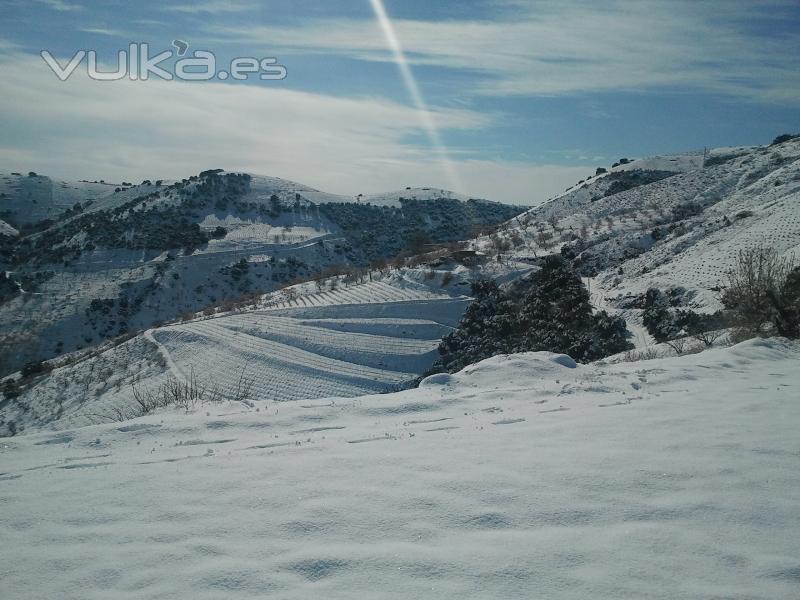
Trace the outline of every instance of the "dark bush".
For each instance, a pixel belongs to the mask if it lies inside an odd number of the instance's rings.
[[[722,302],[730,319],[743,333],[753,336],[775,334],[794,339],[800,337],[800,267],[793,267],[789,260],[779,256],[777,252],[769,248],[754,248],[740,252],[736,266],[728,275],[727,285],[722,296]]]
[[[656,288],[650,288],[645,295],[643,318],[643,323],[649,332],[657,342],[662,343],[686,336],[695,336],[705,332],[717,330],[726,327],[726,322],[721,313],[703,314],[683,309],[675,309],[674,306],[681,303],[681,294],[672,289],[668,295]]]
[[[34,361],[26,364],[21,370],[21,376],[24,378],[32,377],[41,374],[49,372],[52,370],[52,366],[42,361]]]
[[[800,134],[791,134],[785,133],[787,134],[782,134],[778,136],[774,139],[770,145],[773,146],[781,144],[794,139],[800,138]]]
[[[506,289],[500,289],[492,280],[473,283],[472,292],[475,299],[470,305],[456,330],[444,338],[439,348],[441,357],[430,372],[456,372],[468,365],[495,355],[531,351],[548,351],[566,354],[579,361],[588,362],[632,348],[627,339],[629,335],[623,320],[601,312],[593,314],[588,292],[579,277],[562,257],[553,254],[544,260],[541,270]]]
[[[3,382],[2,391],[3,395],[5,399],[10,400],[18,397],[21,393],[20,389],[16,380],[12,378],[8,378]]]

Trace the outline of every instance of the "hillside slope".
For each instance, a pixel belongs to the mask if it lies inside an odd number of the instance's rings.
[[[0,221],[0,236],[15,237],[19,232],[14,228],[4,221]]]
[[[106,340],[139,331],[193,312],[247,295],[264,294],[333,269],[338,271],[360,269],[429,243],[442,243],[470,237],[473,230],[501,223],[523,209],[485,201],[460,201],[449,197],[400,200],[396,206],[378,206],[351,201],[282,179],[210,170],[179,182],[150,181],[112,188],[104,197],[90,198],[66,208],[54,193],[37,196],[37,207],[49,201],[47,215],[59,213],[55,218],[26,224],[21,237],[3,245],[0,268],[10,274],[9,293],[0,297],[0,346],[7,350],[0,361],[0,376],[29,363],[94,346]],[[15,198],[0,198],[0,206],[15,206],[28,200],[21,182]],[[32,176],[18,178],[27,187],[47,178]],[[83,184],[83,190],[94,190],[95,184]]]
[[[297,293],[292,289],[265,297],[259,308],[216,314],[150,330],[118,344],[108,344],[88,353],[68,356],[62,364],[44,376],[25,378],[17,395],[0,403],[0,432],[7,434],[46,428],[62,429],[122,419],[136,413],[136,393],[155,392],[170,381],[197,381],[200,386],[214,387],[224,399],[233,399],[243,382],[251,390],[243,401],[283,401],[329,397],[352,397],[364,394],[386,392],[408,387],[435,362],[439,340],[455,326],[470,299],[440,286],[436,281],[418,282],[396,274],[382,279]]]
[[[219,383],[225,396],[232,397],[238,381],[250,370],[257,400],[290,400],[388,391],[411,384],[435,360],[437,340],[455,326],[468,301],[469,282],[486,277],[506,283],[528,272],[545,253],[562,252],[589,283],[593,305],[624,317],[638,347],[654,343],[642,322],[643,295],[651,286],[670,292],[678,306],[706,313],[719,309],[720,288],[741,249],[764,244],[787,256],[800,250],[800,139],[773,146],[713,150],[705,157],[695,154],[634,160],[508,222],[501,230],[471,243],[487,255],[466,267],[432,252],[423,268],[371,270],[292,286],[279,293],[268,293],[340,260],[358,262],[359,256],[391,247],[401,223],[439,237],[466,230],[473,202],[441,197],[433,207],[425,199],[403,199],[400,208],[362,203],[309,203],[298,185],[272,178],[252,178],[249,183],[214,172],[151,200],[169,206],[188,203],[200,232],[223,228],[226,234],[187,253],[125,248],[94,250],[40,282],[33,277],[17,282],[23,293],[1,305],[0,322],[7,324],[4,336],[18,366],[26,361],[24,350],[32,347],[39,357],[67,353],[52,377],[27,378],[19,397],[0,406],[3,428],[69,427],[108,420],[131,407],[134,387],[154,389],[170,377],[189,378],[196,372]],[[184,311],[184,322],[154,329],[129,340],[72,355],[68,351],[134,329],[145,330]],[[194,206],[210,188],[225,189],[232,184],[229,194],[213,193],[228,212]],[[240,315],[222,300],[249,291],[261,292]],[[71,216],[60,226],[68,228],[92,214]],[[223,304],[223,308],[195,312],[208,304]]]
[[[94,202],[113,193],[116,185],[103,182],[56,181],[46,176],[33,173],[27,174],[11,173],[9,174],[0,174],[0,217],[19,229],[27,225],[46,220],[55,220],[74,207],[76,203]]]
[[[597,178],[512,220],[500,235],[510,248],[503,253],[511,258],[539,256],[559,251],[571,260],[584,277],[593,278],[594,289],[610,307],[626,308],[651,287],[685,290],[688,305],[697,310],[712,311],[720,308],[719,291],[741,250],[759,246],[772,247],[782,256],[800,256],[800,139],[768,147],[711,150],[704,165],[675,156],[682,171],[664,172],[669,159],[635,161]],[[498,244],[498,239],[483,238],[476,246],[485,250]],[[649,164],[660,170],[653,171],[640,168]]]

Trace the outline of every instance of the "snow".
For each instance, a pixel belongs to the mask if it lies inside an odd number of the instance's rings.
[[[611,267],[601,270],[592,282],[595,306],[612,308],[615,299],[644,293],[650,286],[662,289],[683,287],[694,293],[693,310],[712,311],[720,309],[719,291],[741,250],[768,245],[784,257],[800,259],[800,139],[772,147],[724,148],[709,150],[708,165],[703,169],[703,153],[689,153],[635,160],[612,170],[651,169],[673,171],[678,174],[656,182],[604,197],[609,182],[602,175],[510,221],[508,234],[517,233],[524,241],[523,246],[503,255],[509,261],[558,251],[572,235],[587,241],[589,253],[610,258]],[[704,206],[700,214],[687,218],[683,229],[668,230],[669,216],[674,209],[691,203]],[[668,235],[656,242],[650,233],[659,226]],[[541,232],[550,235],[550,247],[544,248],[537,239]],[[490,238],[482,238],[475,243],[476,248],[490,248]]]
[[[16,223],[20,225],[46,219],[55,219],[78,202],[84,203],[88,200],[95,201],[113,193],[116,185],[81,181],[57,181],[41,175],[31,177],[26,174],[0,173],[0,211],[9,211]]]
[[[797,495],[799,345],[776,339],[756,340],[691,356],[633,363],[576,365],[563,356],[541,353],[496,357],[453,375],[429,377],[421,388],[393,394],[340,399],[202,407],[188,415],[170,411],[129,422],[18,436],[0,441],[0,576],[8,598],[432,598],[728,598],[771,599],[796,597],[800,578],[800,499]]]
[[[524,243],[477,268],[444,264],[302,283],[264,295],[254,307],[206,311],[120,341],[69,354],[13,401],[0,401],[0,419],[21,434],[0,440],[0,578],[8,598],[665,598],[794,598],[800,585],[800,499],[798,495],[800,344],[777,339],[752,341],[687,356],[663,358],[669,351],[619,355],[587,366],[552,352],[497,356],[453,374],[436,374],[407,390],[432,364],[439,340],[456,325],[467,304],[468,281],[487,276],[506,283],[532,270],[530,257],[556,251],[576,231],[610,264],[588,280],[593,307],[624,316],[638,346],[655,343],[625,300],[652,287],[686,287],[694,310],[716,310],[720,283],[740,250],[767,243],[786,257],[800,253],[800,139],[772,148],[725,148],[699,152],[634,160],[611,171],[639,169],[676,172],[668,179],[604,197],[611,180],[598,176],[528,213],[529,225],[516,218],[500,236],[516,234]],[[254,176],[244,202],[265,205],[274,194],[294,211],[267,219],[256,210],[203,215],[202,228],[225,227],[228,234],[189,256],[115,250],[90,252],[70,271],[60,270],[36,291],[7,303],[2,324],[71,348],[84,341],[78,297],[116,297],[122,287],[146,280],[159,264],[168,268],[142,318],[153,319],[176,307],[197,309],[197,294],[225,296],[212,275],[244,258],[254,276],[270,282],[274,261],[295,257],[316,268],[341,235],[313,204],[354,200],[277,178]],[[111,208],[157,188],[143,184],[116,192],[111,184],[53,182],[46,177],[0,176],[0,208],[16,211],[33,204],[32,218],[53,218],[78,202],[93,199],[88,211]],[[110,421],[136,404],[132,392],[194,377],[219,387],[226,400],[122,422]],[[399,198],[465,198],[440,189],[412,188],[359,198],[359,202],[399,206]],[[659,240],[649,234],[673,208],[698,203],[705,209]],[[247,402],[231,402],[243,373],[254,385]],[[471,244],[493,256],[490,237]],[[537,239],[541,231],[554,234],[547,249]]]
[[[252,399],[282,401],[328,397],[349,397],[393,391],[411,386],[435,361],[440,339],[456,326],[470,299],[397,275],[384,279],[318,291],[313,284],[304,284],[267,296],[258,309],[203,316],[181,323],[151,329],[123,343],[98,349],[82,360],[73,357],[40,382],[23,392],[19,399],[0,406],[3,423],[13,422],[18,432],[46,428],[61,429],[109,421],[120,409],[127,412],[135,406],[134,389],[155,390],[171,376],[183,382],[195,376],[200,384],[218,386],[224,397],[233,398],[242,378],[253,383]]]
[[[86,244],[88,234],[81,230],[70,240],[84,245],[81,256],[42,265],[18,265],[17,280],[33,271],[41,279],[30,293],[19,294],[0,305],[0,328],[13,343],[13,355],[2,374],[31,362],[59,357],[90,346],[124,331],[139,331],[251,292],[267,293],[295,281],[308,278],[333,265],[364,264],[368,261],[318,205],[322,203],[368,201],[364,199],[327,193],[302,184],[274,177],[252,175],[247,190],[227,207],[214,203],[190,216],[214,239],[188,254],[182,250],[137,250],[97,248]],[[181,205],[181,193],[167,181],[157,181],[125,186],[110,183],[57,181],[38,175],[0,174],[0,218],[8,211],[12,224],[26,224],[45,218],[57,220],[56,229],[92,213],[137,205],[138,209]],[[135,304],[135,310],[123,317],[116,307],[103,317],[92,313],[91,302],[124,299]],[[457,197],[448,191],[425,188],[411,191],[413,197]],[[245,260],[250,272],[240,279],[232,276],[231,267]],[[0,236],[16,231],[4,223],[0,225]],[[32,241],[48,235],[48,231],[29,234]],[[377,204],[384,195],[391,204],[392,193],[371,197]],[[284,210],[272,211],[275,196]],[[71,210],[80,202],[80,211]],[[190,189],[196,183],[185,181]]]
[[[0,220],[0,236],[14,237],[19,234],[16,229],[12,227],[4,221]]]
[[[430,188],[410,187],[405,189],[392,192],[365,195],[360,198],[361,203],[368,203],[379,206],[388,206],[401,207],[400,199],[428,200],[447,199],[456,199],[462,201],[468,201],[471,197],[440,188]]]
[[[662,156],[655,156],[638,159],[610,168],[610,172],[637,170],[636,169],[678,172],[686,172],[696,170],[701,168],[703,164],[703,152],[689,152]]]
[[[591,201],[607,187],[601,176],[582,188],[528,212],[532,224],[526,227],[515,218],[501,235],[517,234],[525,243],[475,269],[452,265],[395,271],[379,280],[354,285],[337,278],[320,289],[310,282],[267,295],[252,316],[214,314],[212,322],[173,324],[127,345],[107,349],[74,368],[69,364],[23,394],[18,406],[0,406],[0,419],[13,421],[21,428],[82,426],[98,420],[98,416],[130,403],[132,384],[160,385],[168,375],[185,376],[195,370],[230,386],[246,364],[258,377],[259,400],[356,396],[410,385],[434,361],[436,341],[456,325],[467,302],[468,281],[485,276],[507,283],[531,270],[530,257],[560,250],[564,237],[576,234],[587,239],[589,252],[609,259],[610,265],[588,280],[593,307],[624,317],[638,347],[655,344],[641,322],[641,309],[626,308],[626,301],[652,288],[685,287],[692,311],[713,311],[720,308],[719,289],[741,250],[766,243],[785,256],[800,256],[800,139],[773,147],[711,150],[707,168],[692,168],[698,153],[637,160],[623,166],[663,169],[666,161],[685,171],[660,181]],[[203,227],[226,226],[230,234],[190,256],[176,256],[148,304],[130,325],[145,328],[158,319],[171,318],[176,306],[189,311],[226,293],[225,287],[216,288],[218,270],[246,258],[253,273],[270,287],[273,266],[267,260],[298,258],[315,268],[329,258],[325,245],[336,243],[336,228],[309,205],[268,224],[254,214],[223,218],[209,214]],[[160,259],[129,251],[91,252],[72,272],[60,271],[34,294],[26,294],[3,305],[0,324],[46,340],[63,341],[67,351],[84,344],[83,311],[75,308],[78,298],[118,296],[122,287],[149,278]],[[678,206],[693,202],[705,206],[703,212],[686,220],[686,232],[672,231],[656,242],[650,234]],[[284,194],[286,202],[307,191],[304,186],[273,178],[254,178],[252,197],[268,202],[272,193]],[[552,247],[544,249],[537,240],[540,231],[553,233]],[[491,252],[490,237],[473,241],[474,248]],[[410,319],[425,323],[407,330],[401,324]],[[102,376],[109,368],[117,374],[112,384]],[[445,274],[455,279],[443,288]],[[634,246],[646,251],[627,255]]]

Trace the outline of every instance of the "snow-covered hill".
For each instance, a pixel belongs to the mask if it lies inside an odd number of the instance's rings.
[[[653,343],[641,323],[641,297],[650,286],[672,291],[680,305],[699,311],[716,311],[725,274],[742,249],[768,245],[784,257],[800,252],[800,139],[768,147],[733,148],[627,161],[467,243],[430,248],[426,235],[450,242],[458,232],[474,231],[473,209],[489,224],[510,209],[423,188],[350,201],[283,180],[210,171],[183,182],[143,182],[73,206],[53,203],[53,224],[27,225],[0,248],[16,269],[4,269],[0,323],[5,361],[60,354],[48,364],[33,364],[1,383],[0,440],[0,577],[8,597],[385,598],[791,598],[798,585],[800,512],[796,479],[800,344],[780,339],[755,340],[681,357],[629,352],[583,366],[566,356],[540,352],[497,356],[453,374],[432,375],[410,388],[433,362],[439,339],[455,326],[468,303],[469,282],[489,277],[505,284],[533,270],[544,254],[561,252],[588,282],[593,306],[623,315],[639,346]],[[385,250],[406,244],[425,254],[355,270]],[[184,404],[153,401],[184,388]],[[14,192],[45,184],[32,174]],[[21,249],[30,251],[29,263],[15,259]]]
[[[14,228],[4,221],[0,220],[0,236],[13,237],[18,235],[18,231]]]
[[[690,293],[693,308],[710,311],[719,308],[719,289],[742,249],[768,245],[784,256],[800,255],[800,139],[768,147],[728,148],[710,151],[703,165],[702,154],[638,160],[619,167],[511,221],[504,235],[515,242],[509,256],[531,256],[565,249],[586,276],[595,277],[595,286],[610,303],[622,303],[654,286],[663,289],[683,287]],[[488,248],[493,242],[486,237],[477,247]],[[674,173],[667,166],[674,161],[677,166]]]
[[[233,175],[234,193],[214,195],[216,207],[202,210],[192,204],[197,196],[225,185],[221,174],[179,184],[144,182],[139,189],[161,189],[141,202],[169,207],[187,203],[200,232],[225,231],[189,252],[96,248],[43,278],[17,282],[22,293],[3,304],[0,316],[5,342],[17,367],[34,358],[67,354],[52,377],[26,384],[20,399],[0,409],[4,423],[14,421],[18,428],[83,424],[131,404],[132,385],[144,380],[157,387],[166,377],[205,372],[229,392],[245,366],[259,374],[256,398],[285,400],[336,395],[345,397],[407,385],[432,364],[437,341],[463,312],[469,280],[488,277],[507,282],[530,270],[537,256],[562,251],[589,281],[594,305],[625,317],[639,347],[653,342],[641,322],[641,297],[649,287],[680,291],[681,303],[696,311],[719,309],[719,288],[741,249],[765,244],[788,256],[800,249],[800,139],[769,147],[731,148],[630,161],[514,219],[494,235],[476,239],[472,245],[493,258],[487,264],[467,267],[433,258],[431,267],[333,277],[321,284],[296,284],[280,294],[270,292],[339,262],[357,264],[359,250],[380,248],[389,238],[376,238],[376,228],[383,223],[394,229],[400,215],[420,209],[420,198],[404,200],[403,209],[390,206],[393,194],[349,204],[312,202],[308,197],[322,193],[278,178],[253,177],[246,187]],[[229,313],[233,307],[207,310],[198,321],[199,310],[247,291],[268,293],[240,316]],[[181,313],[185,322],[158,328],[124,343],[97,346],[120,332],[148,329]],[[105,198],[57,223],[54,230],[73,227],[77,219],[92,219],[96,207],[113,201]],[[447,209],[461,209],[464,199],[447,198],[442,190],[427,190]],[[427,214],[430,232],[448,221],[443,215]],[[140,192],[121,190],[113,195],[139,198]],[[114,200],[118,209],[127,210],[125,202]],[[367,200],[385,204],[367,207]]]
[[[366,195],[359,198],[359,202],[369,203],[382,206],[401,206],[401,199],[431,200],[444,198],[465,201],[471,199],[467,196],[439,188],[430,188],[408,187],[402,190],[392,192]]]
[[[800,347],[778,340],[757,340],[699,355],[636,363],[576,365],[566,357],[542,353],[493,358],[455,375],[428,378],[420,388],[395,394],[287,403],[204,406],[189,414],[170,410],[131,422],[21,436],[0,442],[1,562],[4,595],[10,598],[296,598],[633,598],[710,600],[718,598],[785,599],[796,597],[800,550],[800,497],[797,493]]]
[[[204,316],[182,323],[149,330],[122,343],[109,344],[89,353],[72,355],[45,377],[29,385],[17,396],[0,405],[0,431],[17,433],[45,427],[59,429],[115,420],[135,409],[135,391],[149,392],[174,379],[184,382],[195,377],[201,385],[217,385],[223,397],[232,398],[238,385],[244,380],[252,389],[246,400],[283,401],[329,397],[352,397],[368,393],[388,392],[410,386],[435,360],[440,339],[457,324],[469,300],[458,292],[458,286],[443,287],[435,280],[420,282],[397,275],[363,283],[328,285],[321,291],[308,284],[264,297],[258,308]]]
[[[77,203],[93,202],[112,193],[117,185],[97,182],[57,181],[45,176],[33,173],[29,174],[10,173],[0,175],[0,218],[14,222],[17,227],[39,221],[58,218]]]
[[[31,204],[45,212],[29,214],[31,221],[47,215],[49,221],[26,222],[22,238],[3,244],[0,265],[13,281],[7,288],[18,293],[0,297],[0,346],[8,350],[0,361],[0,376],[31,362],[94,346],[106,340],[246,295],[264,294],[330,270],[364,269],[372,262],[383,261],[424,242],[447,242],[468,237],[474,228],[495,225],[523,210],[487,201],[460,201],[443,191],[440,199],[432,191],[426,198],[379,206],[332,195],[283,179],[210,170],[179,182],[153,181],[115,186],[90,183],[58,186],[44,176],[13,176],[13,195],[0,198],[0,205],[16,215],[20,206]],[[95,192],[102,188],[106,194],[74,203],[61,201],[67,193]],[[40,189],[37,196],[29,198],[28,188]]]

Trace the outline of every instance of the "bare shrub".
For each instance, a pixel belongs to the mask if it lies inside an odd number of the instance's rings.
[[[518,230],[514,229],[508,233],[508,239],[512,247],[517,248],[523,246],[525,242],[524,238],[522,236]]]
[[[735,267],[727,274],[727,282],[721,299],[734,325],[741,330],[741,335],[764,336],[776,334],[791,338],[797,338],[800,334],[800,271],[792,268],[793,260],[781,257],[773,248],[758,247],[740,251]]]
[[[247,403],[251,398],[252,389],[255,382],[255,379],[246,375],[247,367],[246,363],[242,368],[237,383],[229,400],[233,402]]]
[[[680,337],[675,339],[664,342],[679,356],[689,353],[690,346],[689,342],[691,338],[685,337]]]
[[[511,242],[507,238],[503,236],[498,233],[494,233],[490,236],[490,240],[491,248],[497,253],[510,251],[511,247]]]
[[[622,357],[622,362],[636,362],[660,358],[660,354],[655,346],[648,346],[642,349],[634,349],[626,351]]]
[[[139,417],[149,414],[160,408],[167,407],[175,407],[188,411],[202,405],[212,403],[218,403],[224,400],[218,384],[208,385],[199,381],[197,376],[193,369],[185,380],[180,380],[171,375],[155,390],[144,391],[132,385],[134,404]]]
[[[725,335],[725,330],[716,330],[714,331],[707,331],[695,333],[692,337],[696,340],[701,342],[706,348],[711,347],[721,338]]]
[[[535,240],[538,246],[546,250],[548,250],[553,247],[554,243],[552,241],[553,233],[548,231],[548,232],[543,231],[538,233]]]

